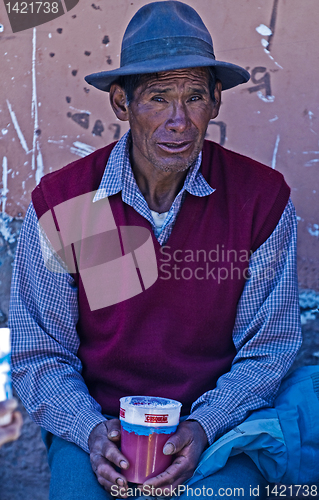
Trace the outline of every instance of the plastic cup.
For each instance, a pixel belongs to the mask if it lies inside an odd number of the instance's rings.
[[[147,479],[155,476],[166,470],[167,467],[172,463],[173,457],[169,455],[164,455],[163,448],[166,442],[172,434],[176,431],[179,421],[181,403],[177,401],[165,398],[142,396],[131,396],[120,399],[121,438],[121,450],[123,454],[129,461],[130,467],[126,470],[121,471],[128,481],[135,483],[142,484]]]
[[[11,372],[10,365],[11,346],[10,343],[10,329],[6,328],[0,328],[0,401],[2,401],[13,398],[12,397]],[[7,415],[0,417],[0,425],[6,426],[11,423],[12,415],[8,413]]]

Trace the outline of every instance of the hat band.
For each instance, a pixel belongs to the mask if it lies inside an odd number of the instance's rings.
[[[212,45],[198,38],[190,37],[168,37],[160,39],[154,39],[138,43],[121,50],[121,67],[133,64],[150,61],[150,60],[159,59],[176,56],[189,56],[189,55],[206,57],[215,60],[215,58]]]

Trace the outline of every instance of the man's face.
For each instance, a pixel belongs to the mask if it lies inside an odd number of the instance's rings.
[[[218,115],[219,102],[214,103],[210,96],[208,71],[204,68],[191,68],[159,73],[153,76],[148,76],[135,90],[133,99],[128,108],[128,118],[131,129],[133,146],[132,151],[133,165],[144,166],[148,169],[169,172],[180,172],[186,169],[194,162],[202,148],[205,135],[209,121]],[[220,101],[220,90],[215,92],[218,101]]]

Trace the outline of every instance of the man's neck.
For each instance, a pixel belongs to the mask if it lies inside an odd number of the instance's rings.
[[[187,173],[187,171],[181,173],[177,176],[175,173],[170,175],[167,172],[165,177],[161,178],[150,177],[145,175],[137,169],[133,168],[133,172],[138,186],[150,209],[159,213],[165,212],[169,210],[176,196],[182,187]]]
[[[165,172],[152,166],[146,165],[141,162],[134,161],[131,154],[131,163],[134,176],[137,184],[150,209],[159,213],[168,212],[176,196],[181,189],[187,175],[188,169],[180,172]]]

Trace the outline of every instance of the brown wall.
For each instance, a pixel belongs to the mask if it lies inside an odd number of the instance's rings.
[[[252,157],[281,171],[290,185],[299,220],[299,265],[301,286],[318,290],[319,192],[319,92],[317,83],[319,75],[318,52],[319,33],[317,24],[319,9],[318,0],[187,0],[200,13],[212,34],[217,58],[239,64],[249,69],[253,76],[250,82],[233,90],[224,91],[222,108],[216,124],[209,126],[208,137],[218,141],[223,133],[225,146]],[[0,139],[0,167],[4,184],[2,207],[9,216],[23,217],[30,200],[30,193],[41,175],[76,159],[79,155],[109,143],[127,130],[126,125],[115,120],[108,102],[108,95],[88,86],[82,78],[90,72],[119,67],[120,43],[126,24],[137,9],[147,2],[143,0],[91,1],[81,0],[70,12],[45,24],[13,34],[3,3],[0,7],[0,21],[5,28],[0,35],[1,59]],[[269,28],[272,23],[273,33],[271,37],[260,34],[256,28],[263,24]],[[267,52],[262,44],[271,41]],[[317,274],[309,271],[309,266],[315,269]]]

